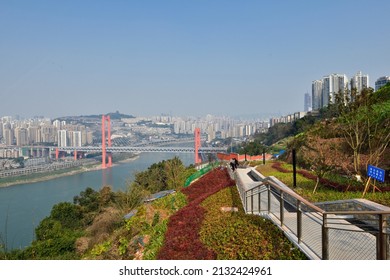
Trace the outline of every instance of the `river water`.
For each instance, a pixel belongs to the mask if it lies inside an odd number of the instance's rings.
[[[30,245],[34,238],[34,230],[41,220],[50,214],[53,205],[64,201],[73,202],[73,197],[78,195],[88,187],[98,190],[105,185],[110,185],[114,191],[119,190],[125,190],[128,182],[133,180],[135,172],[146,170],[152,164],[178,156],[187,167],[194,162],[194,154],[156,153],[141,153],[138,158],[128,162],[120,163],[108,169],[91,171],[41,182],[17,185],[9,187],[0,188],[0,245],[4,243],[7,245],[7,249],[23,248]]]

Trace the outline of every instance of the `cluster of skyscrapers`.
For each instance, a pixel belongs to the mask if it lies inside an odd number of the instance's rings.
[[[340,93],[344,95],[345,100],[351,100],[351,97],[347,95],[354,89],[358,95],[364,88],[370,88],[369,80],[369,76],[359,71],[357,74],[356,74],[349,80],[345,74],[332,74],[325,76],[321,79],[315,80],[312,83],[311,105],[311,109],[315,111],[325,107],[330,104],[335,102],[335,96]],[[384,76],[377,79],[375,83],[375,90],[377,90],[384,85],[390,81],[390,77]],[[306,101],[308,97],[305,97],[305,111],[307,108]]]
[[[210,141],[214,139],[223,139],[232,137],[235,138],[249,137],[257,132],[263,132],[267,130],[269,126],[268,121],[254,120],[243,120],[235,119],[228,117],[224,116],[220,117],[216,116],[208,115],[204,118],[184,118],[176,117],[172,119],[173,127],[173,132],[176,134],[193,134],[195,127],[199,127],[203,133],[207,134],[207,141]]]
[[[53,122],[49,119],[42,118],[38,118],[26,120],[18,120],[11,117],[2,117],[0,120],[0,138],[5,146],[19,146],[32,145],[44,143],[49,144],[56,144],[61,147],[68,146],[80,146],[92,143],[92,132],[84,125],[79,125],[67,124],[63,121],[55,120]]]
[[[332,74],[324,76],[322,79],[314,80],[312,83],[312,93],[305,93],[304,98],[304,111],[292,113],[284,116],[271,118],[269,123],[271,127],[277,123],[287,123],[295,121],[305,116],[309,112],[315,112],[322,108],[326,107],[330,104],[335,102],[336,94],[342,93],[345,102],[352,99],[349,95],[353,89],[358,94],[365,88],[370,88],[369,80],[369,76],[360,72],[360,71],[349,80],[345,74]],[[375,91],[390,82],[390,76],[382,76],[375,81]]]

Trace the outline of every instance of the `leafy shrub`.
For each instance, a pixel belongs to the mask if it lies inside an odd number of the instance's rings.
[[[75,252],[75,242],[77,238],[81,236],[82,232],[62,228],[59,222],[55,220],[54,225],[54,229],[47,235],[43,238],[33,241],[31,245],[24,252],[24,258],[27,259],[79,259]]]
[[[257,216],[248,215],[244,213],[241,204],[239,205],[240,211],[236,212],[222,212],[220,207],[236,205],[239,197],[236,187],[224,189],[208,198],[201,204],[206,210],[205,218],[200,231],[201,240],[210,248],[216,252],[216,258],[223,260],[242,260],[265,259],[305,259],[306,257],[298,250],[288,240],[278,228],[269,221]]]
[[[187,203],[187,199],[185,195],[181,192],[177,192],[162,198],[153,201],[152,206],[156,209],[160,209],[168,211],[170,215],[171,214],[185,206]]]
[[[97,256],[99,256],[108,251],[111,247],[111,243],[110,241],[106,241],[106,242],[99,244],[95,245],[93,249],[91,250],[91,254]]]
[[[160,213],[158,212],[156,212],[153,217],[152,226],[153,228],[160,220]]]
[[[199,232],[204,215],[204,209],[199,204],[209,196],[228,186],[236,184],[230,178],[226,169],[218,168],[206,174],[188,187],[181,191],[186,194],[189,204],[170,217],[164,244],[157,256],[158,259],[215,259],[215,253],[211,250],[205,247],[203,243],[199,239]]]
[[[84,191],[80,192],[80,196],[75,196],[73,200],[75,205],[79,205],[83,208],[84,212],[90,212],[97,211],[99,208],[99,192],[96,191],[89,187]]]
[[[157,253],[163,245],[164,241],[164,236],[167,230],[167,226],[168,220],[165,220],[157,224],[153,227],[152,232],[150,236],[150,241],[145,247],[145,249],[143,259],[146,260],[155,260],[157,256]]]
[[[119,240],[119,245],[118,247],[119,255],[121,255],[121,256],[126,254],[127,252],[127,247],[129,246],[129,242],[127,238],[123,237],[122,236]]]
[[[51,212],[50,217],[55,220],[60,222],[63,227],[73,229],[79,228],[81,224],[82,214],[80,207],[71,203],[67,202],[62,202],[53,206]]]

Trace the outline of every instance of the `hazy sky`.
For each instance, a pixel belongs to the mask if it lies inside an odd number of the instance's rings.
[[[358,71],[369,74],[371,87],[379,76],[390,75],[390,1],[332,0],[290,0],[263,1],[259,0],[154,0],[65,0],[61,1],[51,0],[0,0],[0,116],[18,114],[25,117],[40,115],[51,117],[107,113],[114,111],[141,116],[165,113],[176,115],[239,115],[269,113],[280,115],[303,110],[304,92],[311,92],[311,81],[332,73],[341,73],[351,77]]]

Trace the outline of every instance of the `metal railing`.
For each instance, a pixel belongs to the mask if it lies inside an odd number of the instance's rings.
[[[235,172],[234,176],[245,212],[249,214],[257,214],[269,219],[284,231],[285,235],[311,259],[355,260],[390,259],[390,211],[326,211],[304,199],[274,177],[268,177],[257,181],[249,182],[244,180]]]

